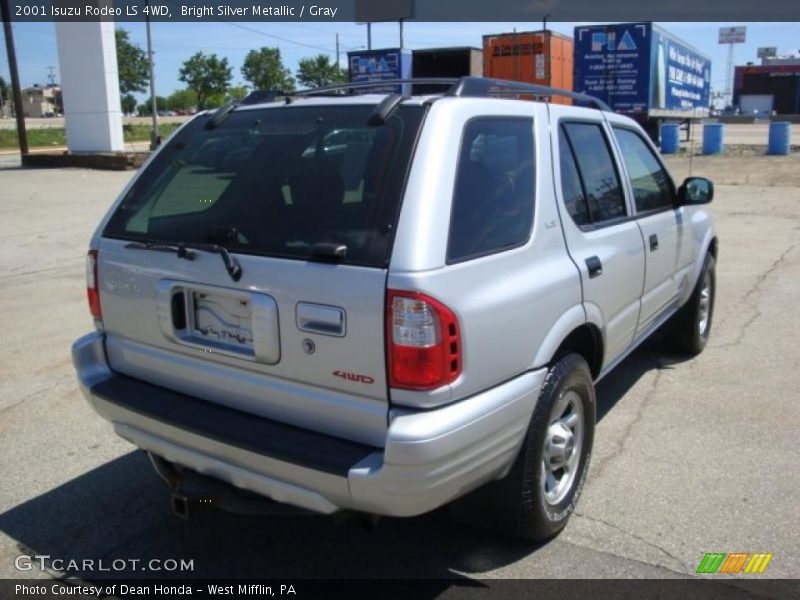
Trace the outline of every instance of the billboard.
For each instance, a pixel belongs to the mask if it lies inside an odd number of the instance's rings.
[[[348,57],[349,74],[351,82],[366,82],[399,79],[407,79],[411,77],[412,57],[411,52],[398,49],[383,49],[381,50],[369,50],[349,52]],[[399,93],[410,94],[410,86],[406,84],[401,86],[378,86],[361,91],[355,90],[356,93]]]
[[[651,109],[662,109],[670,111],[691,111],[696,108],[706,109],[710,106],[711,68],[709,60],[660,30],[654,28],[651,52]]]
[[[576,28],[575,46],[576,90],[587,93],[605,101],[616,110],[622,112],[633,112],[647,110],[649,97],[647,82],[650,63],[649,40],[650,24],[636,24],[600,26]]]
[[[777,56],[777,47],[761,47],[757,49],[757,58],[761,59],[766,58],[771,58]]]
[[[648,23],[630,23],[575,28],[575,90],[600,98],[618,112],[631,113],[650,111],[692,112],[696,109],[707,109],[710,102],[710,61],[663,30]]]
[[[719,29],[719,44],[726,44],[745,43],[746,37],[746,27],[742,26],[737,27],[723,27]]]

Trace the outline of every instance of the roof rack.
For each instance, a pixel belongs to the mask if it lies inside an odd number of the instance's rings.
[[[442,95],[449,97],[484,97],[518,95],[528,95],[544,97],[560,96],[568,97],[603,111],[611,111],[610,107],[603,101],[591,95],[541,85],[515,81],[493,79],[471,76],[457,78],[413,78],[345,83],[292,92],[285,92],[277,90],[256,90],[241,101],[241,104],[252,104],[275,100],[279,97],[288,98],[321,95],[328,95],[355,90],[361,90],[373,88],[384,88],[403,85],[441,85],[447,88]]]
[[[375,88],[383,88],[407,84],[410,85],[440,85],[450,88],[459,82],[460,78],[407,78],[403,79],[395,79],[375,81],[369,81],[355,82],[326,86],[295,92],[291,95],[298,96],[304,96],[322,94],[338,91]]]
[[[491,79],[481,77],[467,76],[459,79],[459,81],[445,93],[446,96],[461,97],[483,97],[503,95],[525,95],[548,96],[559,96],[568,97],[593,106],[604,111],[611,111],[610,107],[604,102],[594,96],[547,86],[515,81]]]

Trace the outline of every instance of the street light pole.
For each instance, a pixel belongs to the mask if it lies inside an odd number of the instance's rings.
[[[11,12],[8,4],[8,0],[0,0],[0,12],[2,16],[12,89],[12,93],[17,125],[17,135],[21,154],[26,156],[29,152],[27,136],[25,125],[24,112],[17,64],[11,22]]]
[[[146,0],[145,5],[146,34],[147,38],[147,48],[149,64],[151,101],[152,125],[150,150],[155,150],[159,144],[157,103],[155,93],[154,70],[154,65],[151,35],[149,8],[149,0]]]

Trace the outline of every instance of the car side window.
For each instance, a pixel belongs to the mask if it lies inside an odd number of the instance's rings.
[[[637,212],[645,212],[673,206],[675,192],[672,180],[644,140],[636,133],[628,129],[615,127],[614,130],[631,183]]]
[[[532,224],[534,205],[534,175],[533,120],[529,118],[482,118],[472,120],[465,126],[456,174],[446,261],[453,263],[519,246],[528,240]]]
[[[592,224],[596,225],[626,216],[627,212],[619,178],[607,139],[600,124],[580,122],[568,122],[561,125],[566,135],[577,166]]]
[[[591,218],[577,165],[575,161],[575,157],[563,128],[559,128],[559,151],[562,191],[565,204],[568,211],[573,220],[578,226],[590,224]]]

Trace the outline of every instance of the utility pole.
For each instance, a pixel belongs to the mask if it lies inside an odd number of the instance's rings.
[[[404,24],[403,19],[399,19],[399,42],[400,50],[402,51],[404,47]]]
[[[335,35],[336,58],[336,65],[337,71],[340,67],[340,53],[339,36],[338,31]]]
[[[47,68],[49,72],[48,73],[48,79],[50,87],[53,87],[55,84],[55,67],[53,66],[48,66]]]
[[[367,21],[367,49],[370,50],[372,49],[371,34],[371,23]]]
[[[24,156],[29,153],[28,143],[25,125],[23,105],[15,50],[11,22],[11,11],[7,0],[0,0],[0,11],[3,22],[5,40],[12,86],[12,92],[17,125],[17,135],[21,154]]]
[[[151,101],[152,123],[151,140],[150,149],[155,150],[159,145],[158,124],[157,101],[156,102],[154,75],[154,65],[152,45],[149,9],[149,0],[145,1],[145,10],[147,45],[147,49],[149,64]]]

